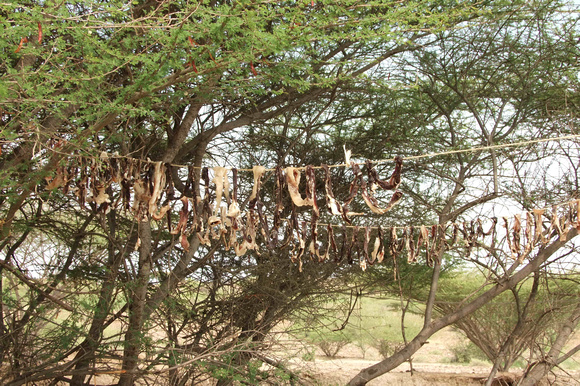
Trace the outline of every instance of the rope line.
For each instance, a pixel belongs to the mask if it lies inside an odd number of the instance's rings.
[[[573,134],[564,136],[549,138],[543,138],[537,139],[503,144],[483,146],[439,152],[403,157],[403,160],[414,160],[454,154],[477,152],[482,151],[503,149],[513,147],[521,147],[534,144],[567,140],[580,138],[580,134]],[[113,158],[133,160],[153,164],[160,161],[145,160],[133,157],[102,152],[106,157]],[[103,159],[103,156],[87,156],[76,154],[65,153],[51,148],[46,147],[48,150],[65,155],[82,158]],[[395,161],[393,157],[388,159],[372,160],[370,161],[376,165]],[[350,167],[350,164],[342,163],[338,164],[328,165],[329,168]],[[189,168],[191,165],[167,163],[171,166],[181,168]],[[239,168],[238,171],[250,172],[254,169],[243,168]],[[306,169],[305,165],[295,169],[302,170]],[[275,168],[266,168],[266,171],[275,171]],[[322,169],[322,166],[313,166],[314,169]],[[364,162],[354,162],[363,166]],[[193,167],[196,169],[202,169],[203,167]],[[0,141],[1,142],[9,142],[7,141]]]

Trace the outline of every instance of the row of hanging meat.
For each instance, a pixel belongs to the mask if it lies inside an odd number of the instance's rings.
[[[366,179],[357,163],[349,161],[353,175],[347,198],[341,203],[334,195],[330,167],[323,164],[325,201],[328,213],[344,220],[338,231],[341,235],[337,244],[333,225],[319,225],[320,212],[316,188],[316,167],[310,166],[304,167],[305,182],[302,194],[300,183],[304,168],[281,167],[269,171],[260,165],[253,168],[253,187],[243,206],[238,199],[238,170],[219,167],[198,169],[192,168],[175,170],[175,166],[103,155],[100,159],[75,158],[68,166],[57,168],[54,176],[47,179],[46,190],[62,189],[65,194],[72,192],[81,206],[104,212],[112,207],[128,209],[141,221],[156,220],[165,222],[171,234],[178,235],[182,249],[188,250],[193,237],[206,246],[221,242],[226,249],[233,249],[239,257],[249,250],[272,249],[290,247],[290,257],[301,266],[304,258],[311,260],[346,260],[351,263],[358,261],[362,268],[382,261],[387,249],[394,258],[406,251],[408,262],[416,262],[421,250],[430,266],[441,251],[457,245],[457,240],[461,240],[468,253],[487,235],[494,244],[496,237],[497,219],[484,232],[482,220],[459,224],[393,228],[387,233],[382,228],[352,227],[350,205],[360,192],[363,200],[373,213],[383,214],[390,210],[403,196],[397,189],[401,181],[402,158],[396,157],[394,171],[388,180],[382,180],[370,161],[365,162]],[[537,210],[526,214],[523,228],[521,216],[515,216],[511,222],[504,218],[505,236],[513,258],[523,258],[537,242],[547,242],[553,230],[563,235],[573,223],[577,227],[579,206],[575,211],[567,210],[565,215],[557,215],[558,211],[553,208],[549,227],[543,225],[544,212]],[[268,214],[262,199],[262,181],[266,172],[272,173],[276,183],[274,197],[263,200],[275,204]],[[383,207],[374,196],[377,189],[394,191],[389,203]],[[299,220],[298,207],[308,207],[310,216],[310,221]],[[174,181],[175,171],[184,181]],[[179,210],[179,220],[175,223],[175,210]],[[375,239],[370,250],[371,238]],[[318,234],[321,228],[323,237]]]
[[[90,206],[93,210],[104,212],[113,207],[122,207],[133,212],[139,220],[168,218],[168,227],[172,227],[170,212],[178,200],[182,207],[177,228],[181,231],[196,232],[219,224],[223,227],[239,227],[242,212],[238,197],[238,170],[220,167],[197,169],[189,167],[185,177],[184,169],[160,162],[156,163],[129,158],[111,157],[105,154],[99,159],[73,158],[68,166],[57,168],[54,176],[47,178],[46,190],[61,188],[65,193],[73,192],[82,207]],[[326,204],[330,214],[340,216],[347,224],[351,224],[350,204],[360,192],[364,201],[373,213],[384,214],[402,198],[402,193],[396,190],[401,181],[402,158],[398,157],[394,171],[389,180],[383,181],[369,160],[366,164],[367,177],[366,181],[358,164],[350,162],[354,177],[349,189],[348,197],[341,204],[334,196],[329,165],[323,165]],[[270,171],[274,174],[276,182],[275,198],[268,198],[269,202],[275,202],[274,215],[274,228],[279,225],[281,215],[290,200],[293,211],[298,207],[310,207],[312,214],[312,223],[316,223],[320,215],[317,197],[315,167],[307,166],[306,168],[280,167]],[[260,211],[262,179],[267,170],[261,166],[253,166],[253,186],[245,212]],[[383,208],[375,197],[376,189],[395,190],[390,202]],[[303,169],[306,181],[304,193],[300,192]],[[186,181],[173,181],[175,174]],[[176,184],[178,184],[180,198],[176,198]],[[213,177],[210,181],[210,170]]]

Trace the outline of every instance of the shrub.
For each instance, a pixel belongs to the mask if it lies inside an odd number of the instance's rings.
[[[382,358],[385,359],[389,357],[399,350],[404,347],[404,343],[399,341],[392,341],[383,339],[379,339],[374,346],[378,351]]]
[[[325,356],[333,358],[337,355],[340,350],[350,342],[350,340],[346,338],[339,340],[322,340],[316,343],[319,348],[324,352]]]

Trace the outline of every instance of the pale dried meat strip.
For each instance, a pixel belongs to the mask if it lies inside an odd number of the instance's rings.
[[[252,209],[254,208],[256,203],[259,198],[258,196],[261,188],[261,181],[262,177],[266,170],[264,166],[253,166],[252,171],[253,169],[254,182],[253,189],[251,194],[249,198],[249,208]]]
[[[333,193],[331,177],[330,171],[328,165],[322,164],[321,166],[325,173],[325,188],[327,207],[330,214],[343,216],[344,219],[346,217],[343,212],[342,208],[337,202]]]
[[[151,184],[150,191],[151,193],[148,206],[148,211],[149,215],[154,216],[158,211],[157,203],[161,196],[163,189],[165,186],[165,165],[161,162],[156,162],[153,171],[153,175],[151,179]]]
[[[405,246],[408,254],[407,256],[407,262],[413,264],[417,262],[415,241],[414,240],[414,226],[408,226],[410,227],[405,227]]]
[[[542,217],[545,211],[545,209],[533,209],[532,212],[534,216],[535,236],[534,235],[535,241],[536,242],[540,242],[545,245],[547,241],[543,231],[543,224]]]
[[[227,217],[231,220],[233,229],[238,229],[238,224],[237,219],[240,214],[240,207],[239,207],[237,194],[238,188],[238,172],[236,168],[232,168],[232,178],[233,186],[231,202],[228,209]]]
[[[431,268],[433,264],[432,259],[430,253],[430,247],[429,232],[426,226],[425,225],[421,225],[417,242],[417,253],[419,253],[420,248],[425,244],[426,262]]]
[[[532,251],[534,243],[533,228],[533,220],[534,222],[533,216],[531,212],[526,212],[526,224],[524,233],[525,237],[525,245],[523,253],[524,256],[526,256]]]
[[[385,254],[384,249],[383,235],[381,226],[379,224],[377,237],[375,239],[373,250],[371,256],[371,262],[373,265],[376,260],[378,263],[382,263]]]
[[[301,177],[301,173],[299,169],[291,167],[287,167],[285,170],[287,183],[289,192],[294,205],[299,206],[312,206],[312,202],[310,197],[303,198],[299,190],[299,186]]]
[[[514,216],[514,222],[512,230],[512,234],[513,238],[512,242],[516,258],[521,262],[523,258],[523,254],[521,252],[521,216],[522,215],[518,214]]]
[[[216,197],[215,202],[214,215],[217,216],[221,212],[221,208],[220,210],[221,205],[222,197],[224,189],[224,183],[227,179],[226,172],[227,174],[227,169],[223,167],[213,167],[214,175],[213,181],[215,185],[215,191]]]

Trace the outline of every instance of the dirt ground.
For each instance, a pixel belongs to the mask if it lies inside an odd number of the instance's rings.
[[[385,385],[440,386],[480,386],[484,384],[491,368],[490,364],[476,361],[465,365],[452,363],[453,354],[450,349],[462,336],[448,327],[438,333],[413,356],[413,372],[409,363],[404,363],[394,370],[368,383],[371,386]],[[362,369],[375,364],[382,359],[379,354],[374,348],[365,348],[364,352],[357,345],[346,345],[335,358],[328,358],[319,350],[315,351],[315,358],[309,360],[299,359],[299,355],[292,360],[306,384],[315,386],[338,385],[344,385]],[[580,371],[558,371],[546,380],[542,385],[580,385]],[[523,370],[513,370],[508,373],[501,373],[496,376],[505,383],[494,383],[494,385],[508,385],[515,384],[517,379],[521,376]]]
[[[486,380],[490,370],[490,366],[468,366],[448,364],[426,363],[413,363],[413,371],[411,372],[410,365],[406,362],[394,370],[368,383],[369,386],[390,385],[402,385],[425,386],[429,385],[444,386],[481,386]],[[362,369],[378,362],[373,360],[349,358],[332,358],[316,357],[314,362],[306,366],[307,370],[302,373],[304,381],[310,385],[344,385]],[[580,385],[580,372],[575,371],[567,373],[559,372],[550,376],[543,384],[548,385]],[[496,376],[504,381],[501,385],[506,385],[514,384],[521,374],[521,370],[507,373],[501,373]],[[493,385],[500,385],[499,382]]]

